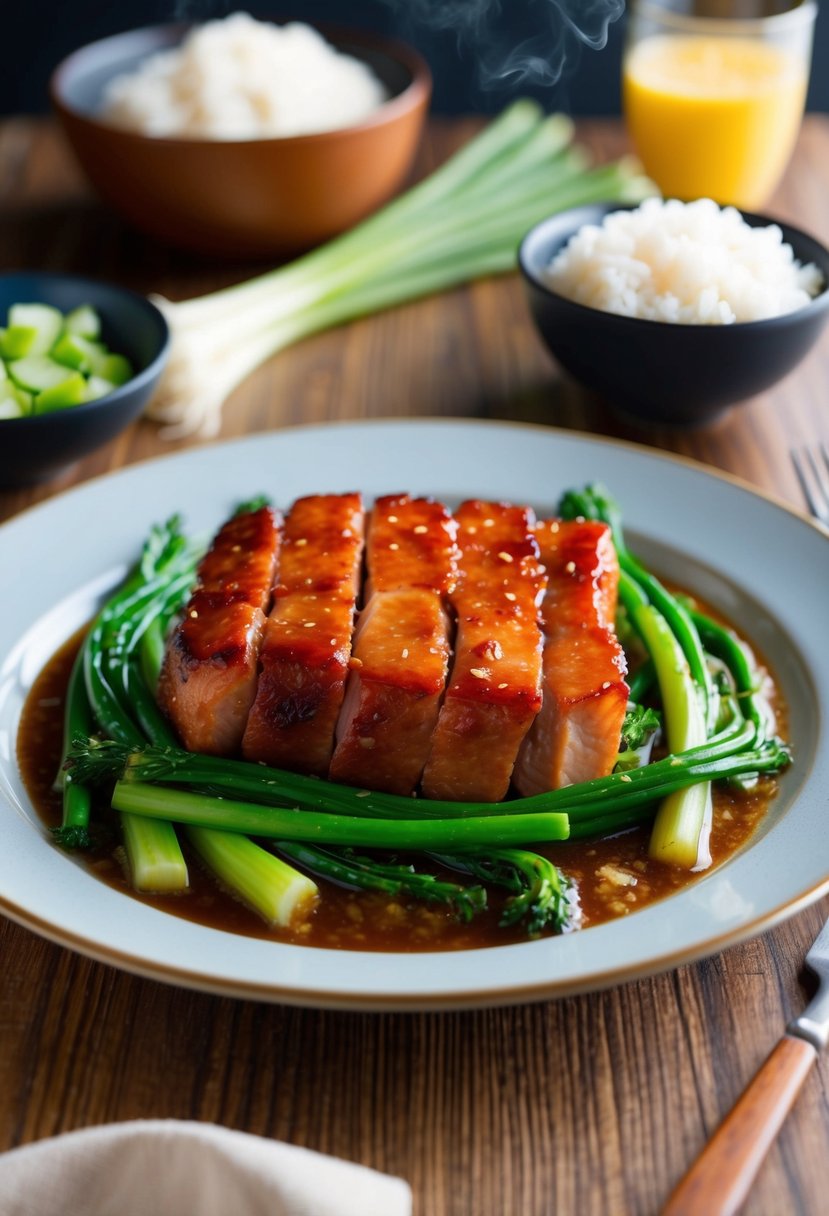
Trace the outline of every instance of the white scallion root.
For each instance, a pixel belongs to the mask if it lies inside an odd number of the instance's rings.
[[[161,437],[172,440],[186,437],[214,438],[219,432],[223,405],[226,394],[223,379],[218,373],[219,369],[215,349],[195,331],[183,331],[176,323],[176,305],[161,297],[153,296],[152,301],[162,312],[170,327],[171,347],[169,359],[157,389],[146,410],[147,417],[163,424]]]

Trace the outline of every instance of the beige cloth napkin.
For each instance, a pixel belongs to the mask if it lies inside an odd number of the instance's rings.
[[[204,1123],[169,1120],[142,1120],[91,1128],[31,1144],[0,1155],[0,1212],[5,1216],[411,1216],[411,1193],[405,1182],[358,1165],[290,1145]]]

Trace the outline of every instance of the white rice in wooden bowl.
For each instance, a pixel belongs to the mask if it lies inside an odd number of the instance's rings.
[[[116,77],[106,86],[101,116],[113,124],[149,136],[228,140],[245,140],[303,135],[342,128],[363,121],[388,99],[387,90],[366,63],[336,50],[313,28],[297,21],[280,26],[238,12],[193,28],[180,46],[148,56],[135,71]]]
[[[797,262],[778,225],[751,227],[734,207],[721,208],[709,198],[688,203],[651,197],[634,210],[613,212],[599,225],[585,225],[551,262],[545,279],[556,293],[588,307],[636,318],[672,323],[714,325],[756,321],[788,313],[804,307],[825,286],[818,267]]]

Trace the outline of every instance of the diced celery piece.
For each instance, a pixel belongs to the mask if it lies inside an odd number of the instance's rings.
[[[66,369],[62,368],[65,378],[60,382],[46,388],[37,394],[34,401],[34,413],[39,414],[78,405],[86,401],[87,397],[87,383],[84,377],[80,372],[74,371],[66,375]]]
[[[93,361],[103,357],[103,351],[92,350],[93,344],[83,337],[69,333],[64,333],[55,344],[51,352],[51,357],[58,362],[68,367],[85,372],[91,371]]]
[[[126,356],[111,351],[100,339],[101,321],[99,314],[91,305],[81,305],[64,316],[59,310],[45,304],[23,303],[9,307],[7,327],[0,329],[0,402],[11,402],[4,406],[9,416],[32,413],[43,413],[103,398],[131,379],[135,372]]]
[[[20,406],[24,414],[28,414],[32,412],[33,408],[33,397],[31,393],[19,387],[10,378],[7,382],[9,394]]]
[[[100,316],[91,305],[82,305],[69,312],[65,318],[65,328],[67,332],[90,339],[99,339],[101,328]]]
[[[16,383],[22,388],[37,393],[60,384],[73,374],[63,365],[46,356],[32,356],[9,362],[9,372]]]
[[[125,383],[132,378],[133,372],[131,364],[125,356],[118,354],[107,354],[102,360],[93,367],[94,374],[119,386]]]
[[[8,313],[8,322],[9,332],[16,330],[33,330],[35,334],[33,341],[24,353],[28,355],[44,355],[48,353],[62,330],[64,321],[62,312],[49,305],[37,303],[19,303],[11,306]]]
[[[98,374],[98,368],[107,357],[109,353],[107,349],[102,343],[88,339],[80,335],[72,335],[72,341],[77,349],[82,353],[83,361],[83,370],[89,373]]]
[[[86,401],[96,400],[105,396],[114,391],[118,386],[111,381],[99,376],[91,375],[87,383],[86,396]]]
[[[28,355],[32,349],[37,338],[37,330],[32,327],[8,325],[0,337],[0,354],[7,360],[22,358]]]
[[[0,420],[12,419],[24,416],[24,411],[18,401],[14,398],[10,396],[5,396],[0,392]]]

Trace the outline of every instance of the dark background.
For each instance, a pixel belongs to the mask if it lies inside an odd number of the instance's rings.
[[[546,107],[586,115],[612,114],[619,110],[619,66],[625,16],[609,22],[608,13],[620,14],[624,0],[473,0],[297,0],[271,4],[261,0],[250,8],[257,15],[355,25],[397,34],[417,46],[429,61],[435,80],[433,110],[438,113],[494,112],[519,93],[537,97]],[[3,17],[3,66],[0,72],[0,113],[39,112],[48,108],[48,79],[53,68],[65,54],[94,39],[139,26],[175,20],[220,16],[246,6],[219,0],[0,0]],[[808,109],[829,111],[829,15],[823,2],[818,20]],[[607,39],[604,49],[593,49],[573,32],[572,24],[583,27],[586,37],[600,43],[606,27]],[[521,48],[520,62],[534,66],[531,75],[514,66],[516,48]]]

